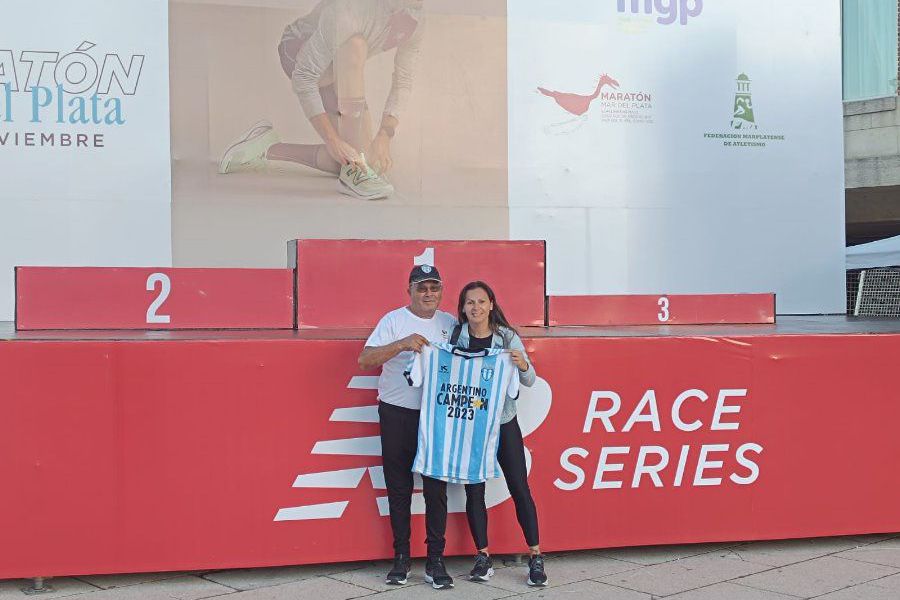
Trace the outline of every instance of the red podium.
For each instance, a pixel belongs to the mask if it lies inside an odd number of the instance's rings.
[[[892,432],[900,414],[889,374],[900,349],[900,325],[894,322],[827,317],[774,319],[773,295],[545,297],[543,242],[308,241],[292,242],[289,269],[17,268],[17,328],[0,324],[0,412],[8,425],[0,439],[0,481],[11,482],[0,516],[6,551],[0,550],[0,578],[252,567],[387,558],[393,554],[378,430],[377,371],[361,371],[356,360],[369,331],[382,313],[407,303],[406,278],[413,264],[435,264],[446,282],[443,309],[455,313],[458,290],[471,279],[488,281],[515,325],[543,325],[547,300],[550,325],[589,325],[520,329],[537,374],[535,385],[521,390],[518,412],[546,551],[652,544],[709,542],[898,531],[900,482],[884,461],[900,454],[900,439]],[[506,483],[494,479],[486,485],[494,552],[513,553],[525,548]],[[450,485],[447,554],[472,554],[463,489]],[[413,541],[425,538],[424,503],[418,489],[413,503]],[[140,330],[227,327],[262,331],[152,332]],[[120,328],[138,331],[20,331],[46,329]],[[616,324],[658,325],[635,328],[589,327]],[[672,323],[715,323],[667,328]],[[718,323],[757,323],[725,328]]]
[[[484,280],[495,290],[507,316],[514,325],[544,325],[545,271],[545,243],[541,241],[447,241],[297,240],[289,243],[289,260],[297,273],[297,322],[300,327],[373,327],[387,310],[409,303],[406,281],[410,270],[415,264],[433,264],[442,274],[445,292],[440,309],[456,315],[458,291],[471,280]]]

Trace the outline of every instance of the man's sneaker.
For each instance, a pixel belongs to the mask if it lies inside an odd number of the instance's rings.
[[[470,581],[481,581],[486,582],[494,575],[493,562],[491,557],[483,552],[479,552],[475,558],[475,563],[473,568],[470,572],[469,577]]]
[[[410,571],[410,557],[403,554],[397,554],[394,559],[394,563],[392,569],[386,576],[385,583],[391,585],[403,585],[407,583],[408,575]]]
[[[453,578],[447,573],[442,556],[427,557],[425,571],[425,578],[426,582],[431,583],[434,589],[446,589],[454,587]]]
[[[361,155],[360,163],[352,163],[342,166],[339,176],[339,190],[344,194],[367,200],[375,200],[390,197],[394,192],[394,187],[365,163],[365,158]]]
[[[542,555],[536,554],[529,559],[529,574],[527,582],[528,586],[546,586],[549,582],[544,570],[544,560]]]
[[[265,166],[266,162],[265,157],[268,148],[279,141],[271,123],[264,120],[256,123],[239,138],[232,143],[224,152],[218,168],[219,174],[225,174],[240,170],[248,170]]]

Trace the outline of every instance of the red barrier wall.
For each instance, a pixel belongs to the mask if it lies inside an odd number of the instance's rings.
[[[0,513],[0,577],[243,567],[376,558],[391,555],[388,519],[379,515],[377,479],[378,456],[333,455],[340,445],[317,442],[377,436],[377,423],[365,422],[367,413],[334,410],[374,404],[373,380],[359,377],[355,361],[362,340],[242,340],[103,342],[0,341],[1,414],[0,477],[5,486]],[[539,508],[543,545],[548,551],[624,545],[781,538],[900,530],[900,481],[890,466],[900,454],[900,408],[891,374],[900,348],[900,336],[770,336],[727,338],[551,338],[525,340],[542,381],[522,397],[520,413],[533,460],[530,482]],[[491,547],[497,554],[524,549],[510,499],[491,509]],[[448,553],[473,552],[461,513],[450,515]],[[666,452],[670,463],[658,472],[660,486],[647,474],[632,488],[637,462],[655,466]],[[275,521],[281,510],[309,506],[292,514],[309,517],[340,509],[341,517]],[[422,553],[423,517],[414,517],[413,548]],[[672,420],[674,400],[685,390],[701,390],[709,399],[688,395]],[[602,449],[615,452],[606,457],[608,470],[595,482]],[[688,450],[679,486],[677,472],[683,447]],[[619,395],[622,408],[603,419]],[[494,503],[504,499],[498,487],[489,495]],[[697,475],[701,451],[707,454],[703,471]],[[299,478],[303,475],[335,471],[342,474]],[[594,418],[584,428],[593,397]],[[723,410],[713,418],[721,391]],[[350,445],[364,452],[365,440]]]

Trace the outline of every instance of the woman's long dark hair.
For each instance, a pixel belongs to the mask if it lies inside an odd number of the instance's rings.
[[[488,284],[480,280],[476,280],[465,285],[460,292],[458,304],[458,321],[460,324],[467,323],[467,316],[464,311],[467,292],[476,289],[483,289],[493,305],[493,309],[490,311],[488,323],[490,328],[493,333],[499,333],[501,327],[505,328],[517,334],[516,329],[509,323],[502,310],[497,300],[494,292]]]

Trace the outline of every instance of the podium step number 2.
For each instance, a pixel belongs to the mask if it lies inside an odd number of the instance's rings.
[[[171,324],[171,317],[167,314],[159,314],[158,311],[168,298],[171,291],[171,279],[164,273],[156,272],[150,274],[147,279],[146,289],[151,292],[155,291],[157,282],[160,286],[159,294],[151,303],[147,310],[146,319],[146,324]]]
[[[17,267],[16,272],[16,325],[18,330],[78,329],[293,329],[293,271],[288,269],[139,268],[49,267]]]

